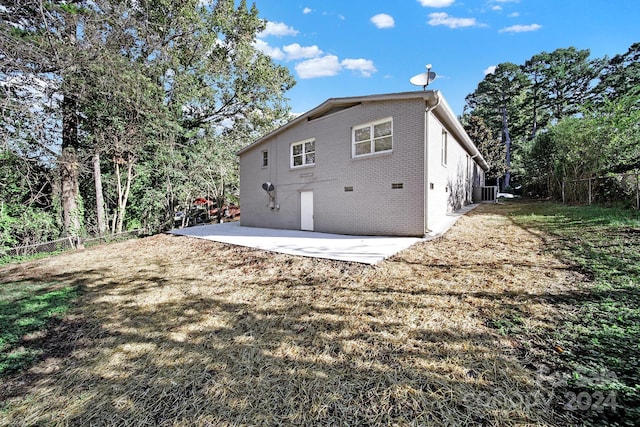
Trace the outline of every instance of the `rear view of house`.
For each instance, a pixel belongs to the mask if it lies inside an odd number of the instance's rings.
[[[241,226],[317,231],[337,234],[423,236],[448,213],[472,202],[473,188],[483,186],[488,165],[466,133],[439,91],[413,92],[330,99],[314,109],[300,116],[240,151],[240,201],[242,209]]]

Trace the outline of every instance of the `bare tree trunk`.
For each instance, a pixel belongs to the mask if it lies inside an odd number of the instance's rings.
[[[61,198],[63,221],[63,235],[68,236],[77,236],[81,229],[81,221],[78,203],[80,195],[79,192],[79,178],[78,141],[78,118],[76,110],[76,104],[72,98],[64,96],[62,103],[62,111],[63,115],[62,126],[62,147],[60,159],[61,187]]]
[[[125,186],[123,191],[121,179],[120,167],[118,161],[116,164],[116,173],[118,197],[117,223],[115,228],[117,233],[121,233],[123,229],[124,220],[126,212],[126,208],[131,184],[133,177],[133,166],[136,159],[129,158],[127,162],[127,173]]]
[[[221,178],[220,188],[218,189],[216,197],[216,203],[218,208],[217,213],[217,222],[221,224],[224,213],[223,209],[224,201],[224,179]]]
[[[503,131],[505,136],[506,150],[506,170],[505,177],[502,190],[506,190],[510,185],[511,173],[510,169],[511,161],[511,140],[508,128],[508,123],[506,111],[506,107],[502,106],[502,117]]]
[[[100,235],[106,234],[108,228],[105,210],[104,198],[102,185],[100,161],[100,154],[96,151],[93,156],[94,179],[96,198],[96,210],[98,230]]]
[[[532,115],[532,130],[530,139],[532,140],[535,139],[537,132],[538,128],[537,123],[538,110],[537,99],[537,91],[534,95],[534,101]]]
[[[78,157],[79,141],[78,135],[79,119],[77,109],[77,100],[67,91],[63,93],[61,105],[62,119],[62,140],[60,165],[62,194],[61,199],[63,218],[63,236],[78,236],[81,230],[82,219],[79,207],[80,196],[79,187],[79,171],[80,165]],[[66,25],[63,31],[68,43],[76,46],[76,36],[77,22],[69,16],[65,16]]]
[[[62,153],[59,159],[61,176],[61,198],[63,221],[63,235],[68,236],[77,236],[81,228],[78,205],[79,190],[78,179],[78,159],[76,150],[72,148],[65,148]]]
[[[115,234],[116,232],[116,226],[118,214],[117,209],[115,212],[114,210],[113,216],[111,220],[111,234]]]
[[[119,227],[122,222],[120,218],[122,214],[121,211],[122,189],[120,169],[119,159],[114,159],[115,161],[116,184],[118,199],[118,205],[114,217],[112,225],[112,235],[119,231]]]

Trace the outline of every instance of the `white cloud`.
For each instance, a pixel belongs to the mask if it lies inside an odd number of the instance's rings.
[[[491,10],[496,11],[502,11],[503,9],[503,7],[499,5],[495,5],[491,7]]]
[[[484,70],[484,74],[485,76],[494,73],[497,67],[498,66],[492,65],[491,65]]]
[[[274,59],[279,60],[283,60],[285,57],[285,53],[281,49],[276,47],[272,47],[266,42],[262,40],[258,39],[254,41],[254,47],[259,51],[269,56]]]
[[[308,7],[305,7],[303,10],[303,14],[308,14],[312,12],[312,9]]]
[[[536,31],[542,28],[542,26],[538,24],[532,24],[528,25],[515,25],[508,27],[499,30],[500,33],[507,32],[513,33],[528,32]]]
[[[381,29],[392,28],[396,25],[393,17],[389,15],[384,13],[380,13],[370,18],[370,20],[377,28]]]
[[[369,77],[378,70],[374,66],[373,61],[365,59],[345,59],[341,62],[338,57],[334,55],[326,55],[322,57],[309,59],[301,62],[295,65],[295,69],[300,79],[308,79],[320,77],[329,77],[337,75],[345,69],[359,72],[362,77]]]
[[[342,67],[337,56],[333,55],[329,55],[319,58],[310,59],[299,63],[294,67],[300,79],[307,79],[321,77],[335,76],[341,71]]]
[[[458,18],[450,16],[446,13],[442,12],[438,12],[429,14],[429,18],[428,24],[432,26],[436,26],[443,25],[453,29],[457,28],[479,26],[475,18]]]
[[[513,18],[521,16],[520,15],[520,13],[516,12],[514,12],[508,15],[508,16]]]
[[[282,48],[287,55],[287,60],[294,60],[301,59],[314,58],[318,57],[323,54],[323,51],[319,49],[316,45],[304,47],[297,43],[293,43]]]
[[[369,77],[378,70],[374,66],[373,61],[365,59],[344,59],[341,63],[344,68],[354,71],[358,71],[364,77]]]
[[[299,32],[293,28],[283,23],[273,22],[267,22],[265,29],[256,36],[259,38],[264,38],[268,36],[278,36],[278,37],[291,35],[292,36],[296,36]]]
[[[418,0],[419,3],[424,7],[428,7],[439,8],[451,6],[455,1],[456,0]]]

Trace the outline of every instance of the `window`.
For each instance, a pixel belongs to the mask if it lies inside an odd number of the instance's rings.
[[[391,186],[392,189],[403,189],[403,183],[392,183]]]
[[[291,155],[290,166],[293,168],[307,166],[315,164],[315,142],[313,139],[291,144]]]
[[[262,151],[262,167],[267,167],[269,163],[268,154],[269,154],[267,150],[263,150],[265,151]]]
[[[442,133],[441,157],[441,161],[443,166],[447,166],[448,148],[448,134],[447,132],[443,130]]]
[[[352,135],[352,156],[355,157],[368,155],[383,152],[392,151],[392,133],[393,133],[392,118],[382,120],[353,128]]]

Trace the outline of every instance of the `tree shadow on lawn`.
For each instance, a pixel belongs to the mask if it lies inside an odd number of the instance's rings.
[[[640,361],[637,356],[640,350],[640,288],[638,281],[640,274],[640,234],[627,224],[639,221],[636,213],[598,207],[571,207],[553,204],[522,203],[506,208],[511,223],[544,240],[544,251],[553,254],[582,275],[578,289],[557,302],[567,307],[567,313],[561,318],[557,340],[564,350],[558,359],[558,367],[571,375],[568,388],[579,388],[583,399],[582,406],[588,407],[602,396],[615,400],[616,411],[582,411],[584,418],[593,424],[622,425],[634,425],[640,416]]]
[[[300,258],[173,236],[161,236],[115,245],[108,257],[98,250],[59,258],[58,267],[43,271],[22,271],[20,280],[47,280],[81,288],[78,304],[63,322],[56,339],[67,344],[52,369],[44,369],[47,359],[24,374],[8,378],[0,397],[4,402],[2,425],[72,424],[157,425],[312,425],[339,424],[360,425],[395,424],[434,425],[571,425],[577,418],[564,408],[567,379],[557,371],[554,357],[565,357],[555,349],[563,310],[573,308],[579,275],[563,263],[548,257],[536,258],[540,236],[530,235],[500,215],[489,215],[479,207],[443,238],[421,244],[373,268],[338,262]],[[516,241],[476,238],[487,222],[506,225],[519,235]]]
[[[249,277],[222,278],[188,275],[171,279],[155,274],[155,268],[140,269],[124,284],[108,277],[98,278],[91,269],[48,279],[84,286],[77,308],[59,330],[56,339],[67,344],[59,369],[49,372],[33,368],[27,376],[15,376],[3,393],[5,418],[0,424],[26,425],[43,424],[185,425],[286,424],[290,425],[331,424],[369,425],[395,423],[439,425],[552,424],[551,392],[514,358],[500,336],[460,313],[474,309],[459,299],[455,307],[447,307],[442,299],[439,312],[434,309],[442,295],[419,295],[394,291],[393,299],[383,288],[379,294],[353,277],[334,271],[331,262],[318,274],[304,268],[319,262],[300,265],[297,273],[285,278],[276,270],[257,279]],[[272,255],[255,263],[256,270],[266,272],[274,263]],[[366,270],[362,276],[375,275],[376,270]],[[275,261],[289,263],[285,254]]]
[[[41,356],[44,344],[47,340],[50,330],[58,328],[64,315],[77,295],[77,287],[61,285],[57,282],[41,282],[20,280],[12,283],[0,283],[0,378],[6,377],[12,373],[26,368]]]

